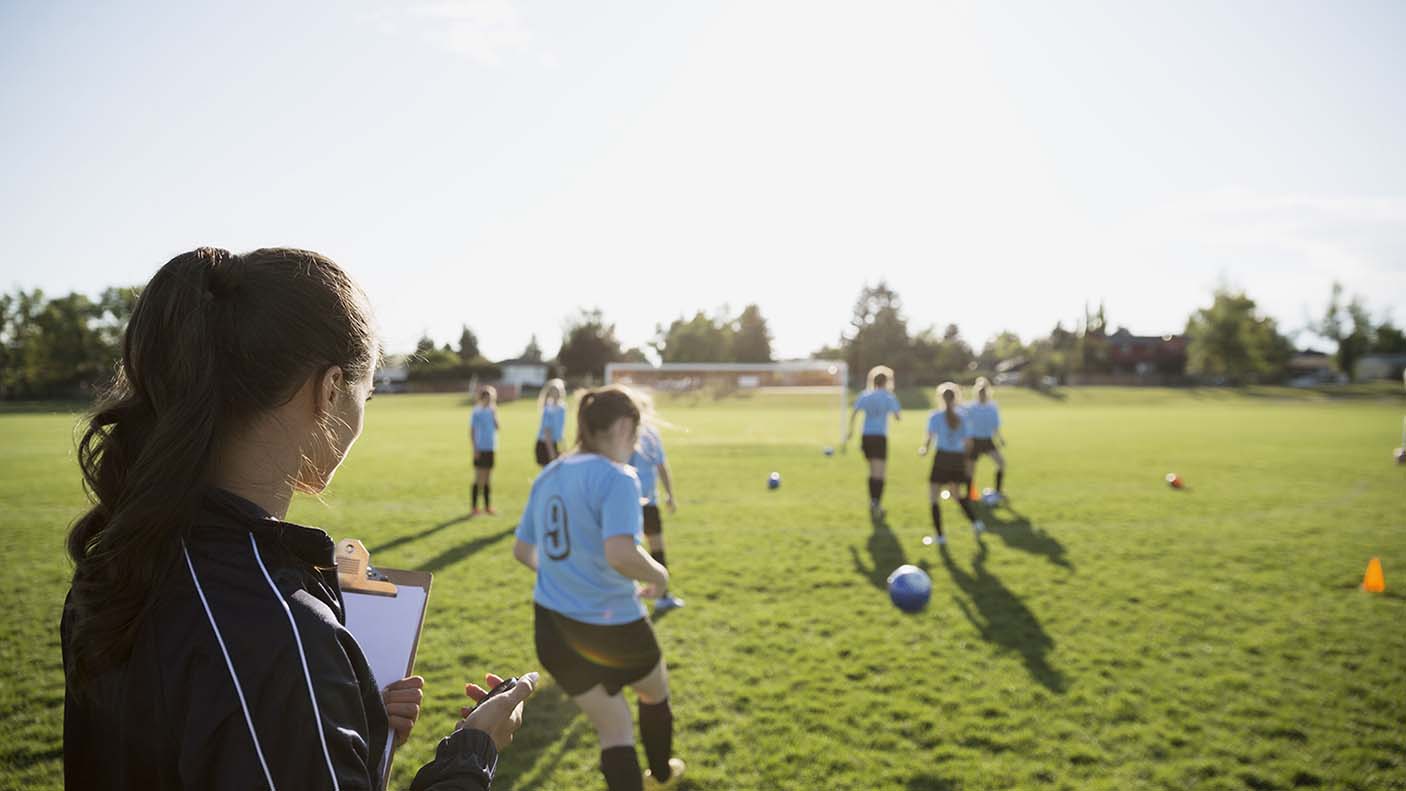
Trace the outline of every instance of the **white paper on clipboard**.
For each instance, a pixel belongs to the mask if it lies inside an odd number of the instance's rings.
[[[365,573],[365,551],[359,542],[345,540],[338,545],[339,560],[344,553],[354,551],[345,547],[352,542],[362,555],[363,561],[355,577],[340,573],[347,567],[338,562],[347,628],[355,638],[367,660],[377,684],[381,689],[411,674],[424,619],[432,576],[428,573],[378,568],[379,577],[394,584],[394,595],[358,590],[361,575]],[[388,733],[382,756],[383,781],[387,781],[389,777],[394,738],[394,731]],[[381,582],[380,587],[390,587]]]

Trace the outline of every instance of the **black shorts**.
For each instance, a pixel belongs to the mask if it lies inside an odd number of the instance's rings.
[[[975,460],[984,454],[993,453],[997,450],[992,438],[973,438],[972,446],[968,453],[969,458]]]
[[[545,466],[561,455],[558,445],[554,442],[549,444],[547,441],[539,439],[536,443],[535,448],[535,454],[537,463],[541,466]]]
[[[662,525],[660,511],[658,505],[648,504],[643,506],[643,531],[645,535],[658,535],[662,533]]]
[[[887,456],[887,440],[886,436],[880,435],[863,435],[861,439],[861,448],[866,459],[873,460],[886,460]]]
[[[473,462],[473,466],[478,469],[493,469],[495,460],[495,451],[483,451],[476,454]]]
[[[966,467],[966,456],[960,452],[937,451],[934,456],[929,482],[937,484],[954,483],[967,483],[968,479]]]
[[[615,695],[623,687],[646,677],[660,662],[662,655],[650,621],[644,618],[621,625],[597,625],[580,622],[537,604],[535,608],[535,641],[538,660],[563,691],[572,697],[585,693],[600,683],[609,695]]]

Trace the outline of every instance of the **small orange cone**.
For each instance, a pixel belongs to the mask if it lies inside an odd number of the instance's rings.
[[[1368,564],[1362,585],[1362,589],[1367,592],[1380,593],[1384,592],[1385,587],[1383,570],[1379,558],[1373,557]]]
[[[969,485],[968,500],[972,502],[978,502],[980,499],[977,488],[974,482],[970,482]]]

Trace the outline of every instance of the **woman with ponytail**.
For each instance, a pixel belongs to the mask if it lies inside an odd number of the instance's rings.
[[[919,456],[926,455],[936,439],[936,449],[930,474],[930,511],[936,535],[935,540],[940,547],[946,544],[939,504],[944,489],[957,502],[972,525],[974,534],[978,539],[985,528],[983,522],[978,519],[966,495],[970,480],[967,464],[967,454],[970,442],[964,415],[957,405],[960,395],[958,385],[947,381],[937,388],[937,397],[943,407],[930,412],[926,440],[919,450]]]
[[[997,443],[1003,448],[1006,443],[1000,431],[1001,422],[997,404],[991,398],[991,385],[985,377],[979,377],[974,385],[978,401],[967,404],[964,411],[969,425],[972,440],[969,453],[970,476],[974,480],[976,463],[982,455],[989,454],[996,464],[995,491],[998,501],[1004,498],[1003,490],[1005,462]]]
[[[78,458],[93,507],[74,524],[67,546],[75,568],[60,630],[65,670],[64,762],[66,787],[89,789],[378,789],[384,772],[382,747],[391,731],[403,742],[419,715],[423,678],[399,679],[382,688],[345,623],[330,537],[321,530],[284,521],[293,493],[323,491],[360,433],[379,351],[365,295],[335,263],[313,252],[269,248],[242,255],[203,247],[168,261],[143,289],[124,335],[121,367],[79,443]],[[521,705],[536,680],[529,680],[468,714],[415,779],[414,789],[487,789],[501,749],[521,722]],[[488,693],[469,684],[469,696],[482,700]]]
[[[535,645],[540,663],[589,718],[597,733],[600,749],[600,768],[610,791],[639,791],[647,780],[652,788],[670,784],[684,772],[684,762],[672,756],[673,719],[666,665],[641,597],[658,597],[668,588],[669,574],[642,546],[641,488],[629,462],[639,439],[641,410],[631,393],[618,385],[588,391],[579,401],[577,450],[545,468],[534,481],[526,508],[515,533],[514,558],[535,571]],[[640,729],[649,769],[642,779],[629,707],[620,691],[629,685],[639,696]]]

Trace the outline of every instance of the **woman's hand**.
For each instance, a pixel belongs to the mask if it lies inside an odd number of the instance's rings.
[[[670,515],[675,515],[677,508],[673,495],[669,495],[666,500],[666,505]]]
[[[390,727],[395,733],[395,746],[400,746],[407,740],[419,716],[423,695],[424,678],[419,676],[411,676],[388,685],[382,692],[382,698],[388,717]]]
[[[461,707],[462,719],[456,729],[470,729],[483,731],[491,737],[496,747],[500,751],[510,744],[523,719],[523,702],[534,693],[539,680],[538,672],[530,672],[518,678],[517,684],[510,690],[485,701],[491,689],[504,680],[492,672],[485,675],[487,690],[474,683],[465,684],[465,693],[479,703],[475,708]]]

